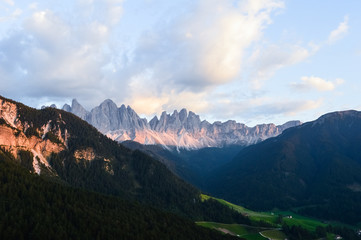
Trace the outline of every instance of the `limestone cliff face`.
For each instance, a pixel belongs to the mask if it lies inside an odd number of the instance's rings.
[[[134,110],[129,107],[122,106],[118,108],[114,102],[108,99],[95,108],[88,112],[75,100],[73,100],[72,106],[64,105],[63,109],[73,113],[94,126],[100,131],[112,139],[120,142],[128,140],[132,140],[144,144],[160,144],[166,146],[174,146],[182,148],[197,149],[207,147],[221,147],[227,145],[250,145],[278,135],[287,128],[300,125],[300,121],[291,121],[279,126],[272,124],[263,124],[252,127],[230,120],[226,122],[215,122],[212,124],[206,121],[201,121],[199,116],[191,111],[183,109],[179,112],[175,111],[171,114],[163,112],[159,118],[156,116],[148,122],[147,119],[140,118]]]
[[[55,127],[51,127],[51,120],[40,128],[34,129],[32,134],[27,134],[30,128],[32,128],[32,123],[24,122],[20,121],[17,105],[5,100],[0,100],[0,118],[1,122],[0,127],[0,146],[7,151],[9,151],[15,158],[19,158],[19,151],[27,151],[32,153],[33,157],[33,168],[36,173],[40,174],[41,168],[41,164],[47,168],[51,168],[47,160],[51,153],[58,153],[66,148],[68,135],[67,130],[63,133]],[[56,143],[47,138],[47,134],[50,133],[57,137],[58,141]]]

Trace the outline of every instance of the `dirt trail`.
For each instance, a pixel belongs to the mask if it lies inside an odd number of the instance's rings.
[[[233,236],[236,236],[236,234],[232,232],[227,229],[223,228],[218,228],[216,229],[226,234],[229,234]]]

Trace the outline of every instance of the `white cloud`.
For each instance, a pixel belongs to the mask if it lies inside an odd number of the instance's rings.
[[[291,86],[296,89],[301,90],[310,90],[312,89],[320,91],[330,91],[335,90],[336,86],[340,85],[344,83],[344,80],[339,78],[333,81],[328,81],[319,77],[311,76],[304,76],[302,77],[301,78],[301,83],[291,83]]]
[[[15,9],[14,11],[12,11],[10,15],[2,17],[0,17],[0,22],[4,22],[14,20],[18,18],[22,15],[23,11],[19,8]]]
[[[1,0],[4,2],[9,5],[13,6],[14,5],[14,1],[12,0]]]
[[[254,69],[251,76],[251,82],[254,89],[260,89],[262,86],[264,81],[269,78],[278,70],[286,66],[296,64],[303,61],[308,58],[316,52],[318,48],[314,46],[307,48],[297,45],[272,45],[265,49],[259,49],[255,51],[250,59],[250,61]]]
[[[133,99],[130,99],[129,103],[136,112],[148,115],[149,116],[155,115],[159,115],[162,111],[166,111],[171,112],[174,110],[180,110],[184,108],[197,113],[201,113],[207,111],[209,108],[209,103],[206,99],[206,92],[199,93],[185,92],[176,94],[172,93],[168,94],[164,94],[158,97],[153,95],[143,96],[139,94],[135,95]]]
[[[252,122],[252,124],[258,124],[262,122],[273,121],[280,118],[290,120],[290,116],[295,116],[301,113],[306,112],[320,108],[324,101],[323,99],[311,100],[306,99],[302,100],[289,98],[285,98],[281,96],[277,97],[263,95],[261,96],[251,96],[241,99],[231,99],[227,96],[218,98],[214,96],[205,110],[202,115],[207,116],[206,119],[221,120],[225,121],[231,119],[240,119],[243,123]],[[212,112],[212,115],[208,114]],[[281,124],[284,122],[278,122]]]
[[[20,16],[21,15],[23,11],[21,9],[17,8],[18,9],[15,9],[11,15],[12,17],[16,18]]]
[[[22,28],[11,32],[6,38],[0,39],[0,71],[4,77],[0,79],[1,85],[8,79],[12,79],[12,84],[3,89],[11,96],[23,96],[39,98],[50,96],[54,99],[61,97],[71,98],[75,97],[86,99],[94,105],[100,100],[92,98],[95,94],[100,98],[106,98],[116,76],[108,68],[113,64],[112,59],[117,53],[112,53],[108,43],[110,35],[111,27],[95,20],[86,23],[76,22],[50,10],[45,10],[38,10],[24,20]],[[123,90],[119,90],[120,95]]]
[[[246,51],[254,43],[261,39],[264,29],[270,22],[271,13],[275,10],[283,7],[282,2],[265,0],[257,1],[243,1],[247,3],[235,7],[233,1],[202,0],[194,8],[189,10],[186,18],[179,18],[172,21],[161,30],[145,32],[140,40],[138,46],[134,52],[134,72],[152,70],[152,83],[160,88],[159,92],[169,92],[173,90],[177,92],[189,91],[194,92],[201,92],[208,88],[228,83],[238,77],[245,65]],[[144,85],[149,85],[148,79],[144,79]]]
[[[30,3],[28,6],[28,8],[32,10],[36,10],[38,7],[38,3],[36,2],[32,2],[34,3]]]
[[[123,11],[123,6],[122,8],[123,0],[107,0],[108,6],[108,20],[110,24],[114,25],[118,23],[122,15]]]
[[[343,22],[341,22],[337,28],[338,29],[333,30],[330,34],[328,39],[328,43],[331,44],[335,43],[335,42],[343,37],[347,34],[349,28],[348,24],[349,18],[348,16],[345,16]]]
[[[79,7],[83,10],[79,13],[83,15],[83,18],[91,18],[96,19],[97,22],[100,22],[105,25],[114,26],[118,24],[123,14],[123,4],[124,0],[78,0]]]

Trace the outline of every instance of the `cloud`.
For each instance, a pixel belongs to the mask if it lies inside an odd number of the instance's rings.
[[[111,26],[115,26],[120,20],[123,14],[123,4],[124,0],[78,0],[79,7],[83,10],[79,13],[81,13],[85,19],[88,18],[95,19],[103,24]]]
[[[258,115],[270,116],[281,115],[292,116],[298,114],[298,113],[307,111],[319,108],[322,104],[324,100],[320,99],[318,100],[285,100],[277,102],[270,102],[272,103],[262,105],[255,108],[255,113],[260,114]]]
[[[284,67],[299,63],[310,57],[312,55],[318,50],[317,46],[312,45],[307,48],[299,45],[269,45],[266,49],[262,48],[256,50],[253,55],[250,59],[251,65],[254,66],[251,75],[251,82],[254,89],[260,89],[262,86],[264,81],[269,78],[278,70]]]
[[[187,17],[175,19],[163,28],[153,31],[144,32],[133,55],[134,63],[138,71],[132,70],[133,72],[146,71],[151,71],[153,76],[153,83],[167,91],[174,90],[178,92],[186,91],[199,92],[209,87],[217,86],[228,83],[237,78],[242,70],[247,50],[254,43],[260,40],[264,29],[270,22],[271,13],[277,9],[282,8],[283,4],[279,1],[243,1],[247,3],[235,7],[232,1],[203,1],[190,7]]]
[[[123,0],[107,0],[108,8],[108,21],[113,25],[117,24],[119,22],[123,12],[123,8],[122,3],[123,5]]]
[[[43,98],[42,97],[55,99],[61,97],[71,98],[77,97],[89,100],[83,102],[95,104],[94,95],[100,98],[107,98],[109,88],[116,77],[109,69],[113,63],[112,59],[116,54],[111,53],[111,48],[108,44],[112,22],[107,25],[95,19],[86,23],[70,21],[63,16],[48,9],[42,10],[35,10],[29,17],[25,19],[20,29],[11,32],[5,37],[0,40],[0,65],[2,92],[6,93],[13,97]],[[12,84],[2,84],[9,80]]]
[[[14,10],[10,15],[2,17],[0,17],[0,22],[3,22],[15,19],[22,15],[23,11],[20,9],[18,8]]]
[[[214,97],[203,112],[199,112],[202,116],[206,116],[206,119],[211,120],[220,120],[225,121],[231,119],[239,119],[240,121],[245,123],[250,122],[253,124],[267,121],[271,122],[277,119],[286,119],[285,121],[289,120],[291,116],[295,116],[298,114],[310,111],[321,107],[323,103],[323,99],[312,100],[310,99],[306,99],[298,100],[300,99],[285,98],[280,96],[276,97],[268,96],[264,94],[259,96],[250,96],[238,97],[238,99],[231,99],[226,96]]]
[[[303,76],[305,77],[301,77],[301,83],[291,83],[291,87],[298,90],[309,90],[326,91],[330,91],[335,90],[336,86],[340,85],[344,83],[344,80],[339,78],[333,81],[328,81],[319,77],[312,76],[308,77],[309,76]]]
[[[13,6],[14,5],[14,1],[12,0],[1,0],[4,2],[9,5]]]
[[[144,114],[149,116],[158,115],[163,111],[171,112],[174,110],[180,110],[185,107],[187,110],[192,111],[198,113],[203,113],[209,109],[209,103],[206,99],[206,93],[201,93],[181,92],[183,93],[175,94],[172,93],[168,94],[164,94],[158,97],[152,95],[144,96],[137,95],[132,99],[130,99],[129,104],[136,112]]]
[[[28,6],[28,8],[32,10],[36,10],[38,7],[38,3],[36,2],[32,2],[34,3],[30,3]]]
[[[17,18],[18,17],[22,14],[22,10],[18,8],[16,9],[15,9],[11,15],[11,17]]]
[[[328,39],[328,43],[331,44],[335,43],[338,40],[344,37],[347,33],[349,28],[348,24],[349,18],[348,16],[345,16],[343,22],[341,22],[337,28],[338,29],[333,30],[330,34]]]

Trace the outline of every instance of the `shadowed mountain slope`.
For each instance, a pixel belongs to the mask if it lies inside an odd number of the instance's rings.
[[[254,209],[271,209],[275,207],[286,209],[292,207],[301,207],[300,212],[328,219],[340,220],[344,222],[355,223],[361,221],[361,112],[353,111],[345,111],[326,114],[315,121],[306,123],[300,126],[288,129],[278,136],[248,147],[242,150],[234,160],[214,172],[208,182],[208,190],[218,196]]]

